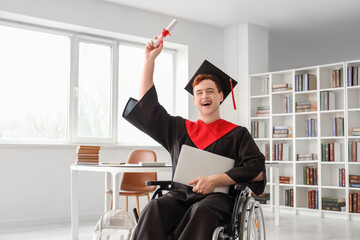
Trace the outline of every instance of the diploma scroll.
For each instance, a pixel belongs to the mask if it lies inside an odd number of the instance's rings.
[[[166,29],[165,28],[161,34],[160,34],[156,40],[154,40],[154,45],[155,49],[163,40],[165,36],[170,35],[170,32],[177,23],[177,21],[178,20],[174,19],[173,20]]]

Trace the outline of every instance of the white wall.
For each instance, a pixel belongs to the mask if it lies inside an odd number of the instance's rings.
[[[293,32],[271,31],[270,29],[269,36],[269,71],[274,71],[305,67],[317,65],[334,63],[339,62],[360,59],[360,27],[359,23],[354,29],[354,24],[351,24],[351,28],[347,26],[341,26],[330,23],[326,28],[309,26],[308,30],[300,35],[294,28]],[[350,15],[348,19],[352,19]]]
[[[19,221],[37,220],[41,222],[56,221],[68,221],[70,217],[70,166],[75,157],[75,146],[10,146],[2,145],[0,149],[0,188],[2,193],[0,200],[0,223]],[[109,35],[113,33],[126,39],[130,39],[129,35],[137,36],[134,40],[143,42],[156,36],[172,20],[172,16],[165,16],[97,0],[31,0],[0,0],[0,18],[19,20],[66,28],[73,28],[80,32],[89,31],[95,33]],[[223,67],[223,32],[220,28],[179,19],[179,23],[174,29],[172,38],[168,37],[166,41],[188,46],[188,53],[189,69],[183,69],[192,75],[205,58],[217,65]],[[103,199],[104,176],[100,174],[87,174],[80,174],[80,216],[99,215],[103,210]],[[110,160],[118,158],[125,159],[133,148],[121,147],[103,149],[100,158]],[[160,148],[155,148],[160,160],[170,161],[168,153]],[[191,110],[189,115],[190,119],[197,119],[191,99],[190,104]],[[188,93],[182,90],[184,95]]]

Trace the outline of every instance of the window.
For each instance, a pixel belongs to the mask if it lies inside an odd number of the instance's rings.
[[[155,142],[148,136],[137,129],[125,120],[122,116],[124,108],[129,98],[131,97],[138,99],[139,86],[144,59],[144,46],[120,45],[119,48],[119,87],[118,91],[119,95],[118,100],[118,131],[117,136],[119,142],[130,144],[138,144],[140,139],[142,144],[154,144]],[[163,49],[162,53],[157,57],[154,75],[154,82],[158,95],[159,101],[170,114],[174,114],[174,69],[173,52],[167,51]]]
[[[112,71],[111,64],[112,60],[111,47],[103,45],[83,42],[80,42],[79,47],[79,63],[78,86],[78,108],[77,135],[81,138],[110,138],[111,116],[111,83]]]
[[[19,140],[28,139],[48,139],[65,140],[67,136],[68,97],[68,93],[70,70],[70,44],[69,37],[59,35],[4,26],[0,26],[0,104],[1,113],[0,116],[0,139],[3,140],[15,139]]]
[[[14,142],[20,143],[59,142],[69,142],[99,144],[104,143],[120,144],[153,145],[154,141],[132,126],[122,118],[122,112],[129,97],[138,98],[138,93],[143,64],[145,44],[119,44],[119,40],[77,34],[69,32],[6,22],[0,22],[0,124],[0,139],[1,143]],[[162,53],[157,59],[154,80],[159,96],[159,101],[170,114],[174,114],[175,105],[174,58],[175,51],[163,49]]]

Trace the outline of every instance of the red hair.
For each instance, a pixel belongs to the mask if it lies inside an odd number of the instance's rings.
[[[193,89],[194,89],[196,85],[200,84],[203,80],[212,80],[215,84],[217,88],[219,93],[222,91],[222,90],[218,82],[214,80],[213,76],[210,74],[199,74],[194,80],[192,85]]]

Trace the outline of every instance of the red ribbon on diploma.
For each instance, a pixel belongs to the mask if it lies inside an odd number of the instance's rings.
[[[232,95],[233,105],[235,110],[236,110],[236,106],[234,96],[233,88],[232,79],[230,78],[231,91]]]

